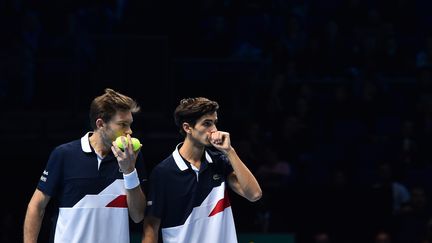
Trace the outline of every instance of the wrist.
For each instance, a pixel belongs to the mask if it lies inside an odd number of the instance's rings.
[[[228,156],[234,152],[236,151],[234,149],[231,145],[229,148],[223,151],[223,153],[227,156]]]
[[[134,166],[133,168],[124,169],[124,170],[119,168],[119,172],[123,173],[123,175],[126,175],[131,173],[135,170]]]
[[[139,186],[140,183],[138,175],[136,169],[134,168],[135,169],[131,172],[126,174],[127,173],[123,173],[124,183],[125,188],[128,189],[132,189],[138,186]]]

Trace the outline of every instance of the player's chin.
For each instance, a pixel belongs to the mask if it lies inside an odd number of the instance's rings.
[[[209,142],[211,141],[206,141],[202,144],[207,147],[212,147],[213,145]]]

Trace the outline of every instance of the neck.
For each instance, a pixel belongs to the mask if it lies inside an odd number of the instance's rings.
[[[95,151],[99,156],[104,157],[108,154],[110,150],[109,149],[111,148],[106,148],[106,147],[103,142],[103,140],[101,136],[98,132],[94,132],[92,136],[89,137],[89,140],[90,144]]]
[[[204,146],[197,146],[193,144],[190,140],[186,139],[185,140],[182,146],[179,151],[179,152],[183,158],[184,158],[198,168],[201,162],[201,159],[204,152]]]

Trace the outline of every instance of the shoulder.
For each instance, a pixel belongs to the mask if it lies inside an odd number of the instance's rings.
[[[57,155],[57,156],[62,154],[77,153],[78,151],[82,151],[80,140],[75,140],[73,141],[61,144],[57,146],[53,149],[51,154],[53,155]]]
[[[58,150],[67,151],[72,150],[81,149],[81,144],[79,139],[58,145],[54,150]]]
[[[81,153],[78,152],[82,151],[79,141],[80,140],[77,140],[73,141],[56,146],[51,152],[49,158],[48,157],[47,167],[51,168],[51,170],[54,168],[60,168],[60,166],[70,162],[70,164],[74,164],[76,161],[77,155]]]
[[[171,154],[163,160],[154,166],[153,171],[155,173],[161,173],[164,171],[170,170],[174,168],[175,168],[176,164],[172,155],[173,154]]]
[[[220,151],[214,148],[210,147],[208,148],[206,148],[206,153],[210,156],[213,161],[221,161],[228,162],[228,158]]]

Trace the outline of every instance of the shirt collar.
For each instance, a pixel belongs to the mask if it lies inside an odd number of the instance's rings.
[[[92,151],[90,144],[89,138],[90,134],[94,133],[92,132],[87,132],[81,139],[81,146],[83,151],[87,153],[91,153]]]
[[[184,161],[179,152],[179,149],[183,143],[179,143],[176,147],[172,154],[177,166],[178,166],[181,171],[184,171],[188,169],[187,163],[188,162]],[[205,151],[205,157],[207,161],[207,162],[212,163],[213,161],[209,154],[208,154],[206,150]]]

